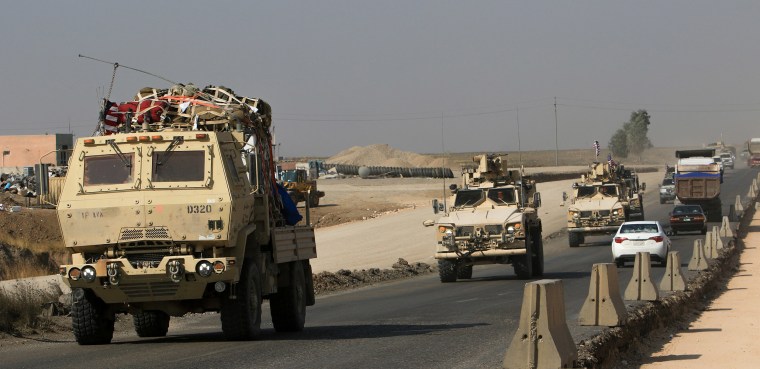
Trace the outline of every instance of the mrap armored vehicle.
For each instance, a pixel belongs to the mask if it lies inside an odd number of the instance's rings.
[[[621,166],[605,162],[593,162],[590,167],[588,173],[582,175],[580,181],[573,183],[570,202],[567,206],[567,220],[568,242],[570,247],[576,247],[585,241],[585,235],[614,234],[622,223],[630,219],[631,198],[637,199],[637,204],[633,207],[636,216],[643,218],[643,203],[637,188],[635,192],[628,185],[624,177],[625,169]],[[563,200],[567,201],[568,195],[563,192]]]
[[[60,267],[60,274],[72,290],[73,333],[78,344],[102,344],[111,342],[116,313],[132,313],[136,333],[142,337],[166,336],[170,318],[190,312],[220,312],[223,335],[230,340],[255,339],[260,333],[262,299],[268,299],[275,331],[302,331],[307,307],[315,302],[310,259],[316,257],[314,230],[310,225],[299,225],[300,215],[275,179],[270,129],[272,108],[262,100],[237,96],[229,89],[211,86],[203,89],[180,85],[168,89],[142,89],[132,102],[117,104],[105,101],[97,136],[77,138],[57,210],[66,249],[71,253],[71,263]]]
[[[541,205],[540,193],[536,191],[536,183],[517,170],[507,171],[506,157],[488,153],[472,158],[477,165],[462,167],[462,187],[453,186],[450,207],[434,199],[433,204],[435,214],[443,211],[444,215],[436,221],[426,221],[425,226],[434,226],[436,237],[436,251],[434,256],[438,261],[440,281],[445,283],[472,278],[473,265],[490,264],[512,264],[519,279],[542,276],[544,264],[541,220],[536,209]]]

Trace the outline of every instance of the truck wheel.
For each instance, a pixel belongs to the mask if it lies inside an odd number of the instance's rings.
[[[526,248],[527,246],[526,254],[521,255],[513,256],[512,260],[514,271],[518,278],[522,280],[530,279],[533,274],[533,247],[532,242],[529,238],[526,242]]]
[[[471,279],[472,277],[473,270],[473,266],[471,265],[459,265],[457,268],[456,278],[461,279]]]
[[[438,261],[439,276],[442,283],[446,283],[455,282],[457,278],[457,268],[456,263],[450,260],[442,259]]]
[[[73,292],[74,299],[71,312],[73,333],[78,344],[83,345],[88,345],[107,344],[111,342],[114,330],[114,318],[107,313],[105,303],[90,290],[76,289]]]
[[[223,297],[221,309],[221,314],[222,330],[227,340],[248,340],[255,339],[260,335],[261,313],[261,298],[260,279],[257,266],[253,260],[246,259],[240,279],[236,287],[237,295],[235,299],[229,299],[229,293]],[[228,291],[233,290],[230,287]]]
[[[581,240],[581,234],[573,232],[569,232],[568,234],[568,238],[569,246],[572,247],[578,247],[582,241]]]
[[[274,328],[278,332],[298,332],[303,330],[305,324],[306,310],[306,283],[303,264],[299,261],[289,263],[289,270],[291,285],[286,287],[278,287],[278,292],[270,297],[270,311]]]
[[[139,337],[163,337],[167,335],[170,320],[170,316],[162,311],[154,310],[152,311],[141,311],[133,313],[133,323],[136,332]]]
[[[660,198],[660,204],[664,204],[665,202],[666,201],[662,198]]]
[[[310,198],[309,206],[312,207],[318,207],[319,205],[319,197],[315,195],[312,195]]]
[[[543,242],[540,230],[532,233],[531,239],[534,240],[532,247],[533,252],[532,259],[533,276],[538,277],[542,276],[544,272],[544,263],[543,246]]]

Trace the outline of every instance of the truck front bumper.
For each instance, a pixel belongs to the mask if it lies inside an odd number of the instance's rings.
[[[63,281],[72,288],[90,289],[106,303],[120,303],[198,299],[202,298],[208,284],[217,282],[230,283],[235,282],[238,277],[237,267],[235,258],[206,258],[200,259],[188,255],[184,256],[167,256],[155,267],[135,267],[125,258],[107,259],[100,259],[96,263],[86,264],[62,265],[60,271]]]
[[[471,258],[475,259],[480,258],[484,258],[499,257],[515,255],[523,255],[527,253],[525,247],[520,249],[494,249],[474,251],[458,252],[454,252],[450,251],[446,252],[437,252],[434,257],[437,259],[454,259]]]
[[[613,225],[611,226],[587,227],[568,227],[567,231],[570,233],[597,234],[612,234],[616,233],[620,225]]]

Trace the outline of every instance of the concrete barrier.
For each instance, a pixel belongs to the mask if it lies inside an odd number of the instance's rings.
[[[632,277],[625,291],[624,296],[624,300],[635,300],[656,301],[659,297],[659,292],[657,287],[651,279],[651,258],[649,252],[637,252],[635,258]]]
[[[737,195],[736,198],[734,206],[735,218],[734,220],[737,220],[743,218],[744,212],[745,210],[743,205],[741,201],[741,195]]]
[[[519,326],[507,350],[503,360],[503,368],[537,369],[544,368],[573,368],[577,359],[577,349],[566,322],[562,280],[540,280],[525,284]]]
[[[715,240],[714,232],[713,232],[715,229],[706,232],[705,237],[703,244],[704,257],[707,259],[713,259],[716,257],[715,256],[711,250],[715,248],[714,244]]]
[[[719,230],[719,234],[721,237],[734,238],[736,235],[733,230],[734,228],[735,230],[736,225],[732,225],[730,221],[729,222],[729,217],[724,216],[722,220],[721,225]]]
[[[750,199],[750,201],[754,202],[757,196],[757,192],[754,187],[751,186],[748,192],[748,195],[747,195]]]
[[[704,249],[703,243],[701,239],[697,239],[694,241],[692,257],[688,265],[688,271],[700,271],[705,270],[709,267],[707,259],[705,258]]]
[[[759,188],[758,185],[758,179],[756,178],[757,179],[753,179],[751,186],[755,193],[758,193]]]
[[[589,292],[579,315],[579,325],[586,326],[608,326],[610,327],[623,325],[627,314],[625,305],[622,298],[619,287],[617,268],[614,263],[600,263],[593,265],[590,281]]]
[[[670,251],[667,256],[667,263],[665,273],[659,287],[661,291],[686,291],[686,280],[681,271],[681,267],[679,253],[678,251]]]

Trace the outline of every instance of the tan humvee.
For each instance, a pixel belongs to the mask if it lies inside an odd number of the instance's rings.
[[[463,182],[460,188],[452,185],[453,195],[447,209],[446,204],[433,200],[434,212],[444,211],[444,215],[436,221],[426,221],[425,225],[435,227],[437,243],[435,257],[438,261],[440,281],[446,283],[471,278],[474,264],[512,264],[515,272],[520,280],[543,275],[543,250],[541,221],[537,211],[541,201],[535,182],[517,171],[506,171],[506,157],[484,154],[473,158],[477,166],[464,167],[462,173]]]
[[[638,193],[633,194],[624,181],[618,174],[619,169],[610,167],[609,163],[600,163],[596,162],[591,165],[588,173],[581,176],[581,181],[573,183],[567,214],[567,226],[569,246],[576,247],[585,241],[585,235],[606,234],[614,234],[622,223],[628,220],[631,196],[640,197]],[[563,198],[566,202],[569,196],[563,192]],[[641,217],[643,218],[643,210],[640,210]],[[642,203],[638,199],[637,204]]]
[[[276,331],[301,331],[304,326],[306,306],[315,304],[310,259],[317,257],[313,226],[286,226],[283,201],[275,184],[269,130],[271,111],[266,103],[257,99],[246,99],[247,116],[220,123],[221,118],[210,124],[196,118],[192,124],[182,124],[170,118],[148,125],[122,124],[116,134],[79,138],[76,142],[57,210],[65,244],[72,257],[72,263],[60,267],[62,279],[74,289],[72,314],[74,334],[79,344],[99,344],[111,342],[116,313],[133,314],[135,330],[140,337],[165,336],[170,317],[192,312],[220,311],[223,334],[230,340],[256,339],[260,331],[262,299],[269,299],[274,327]],[[206,103],[224,107],[223,102],[208,98]]]

